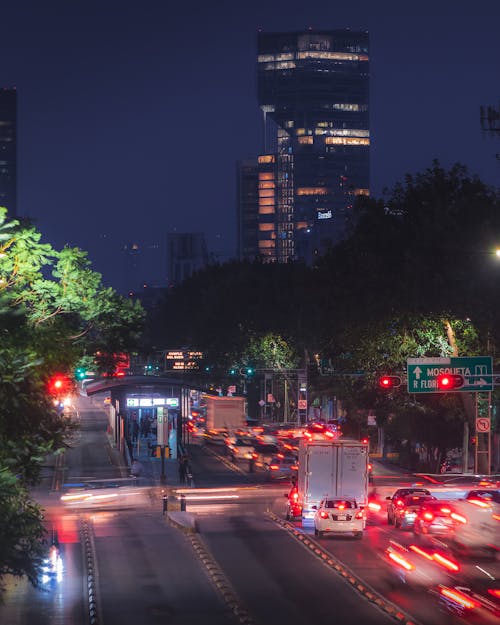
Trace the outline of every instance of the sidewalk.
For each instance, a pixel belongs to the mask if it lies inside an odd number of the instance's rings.
[[[136,442],[132,444],[133,458],[138,460],[142,465],[143,471],[139,478],[141,483],[153,486],[163,486],[167,488],[172,487],[176,488],[181,486],[177,459],[167,458],[163,459],[163,480],[162,477],[162,459],[151,456],[151,448],[147,445],[152,443],[153,439],[150,437],[140,437]],[[127,445],[124,451],[126,460],[124,460],[128,466],[129,473],[132,461]]]

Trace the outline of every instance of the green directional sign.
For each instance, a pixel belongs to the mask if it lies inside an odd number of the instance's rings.
[[[492,357],[479,357],[422,358],[411,358],[407,360],[408,393],[440,393],[449,391],[437,388],[437,377],[442,374],[450,374],[461,375],[465,382],[460,388],[450,389],[454,392],[476,392],[493,390],[493,372]]]

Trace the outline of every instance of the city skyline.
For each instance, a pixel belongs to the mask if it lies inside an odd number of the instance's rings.
[[[253,2],[251,7],[236,7],[224,0],[211,3],[188,2],[174,7],[151,1],[138,8],[131,2],[88,3],[75,6],[52,0],[42,6],[30,0],[4,8],[0,87],[18,88],[18,214],[33,218],[44,239],[59,248],[68,243],[86,249],[95,269],[103,274],[104,282],[115,286],[123,272],[121,251],[126,242],[166,245],[168,232],[204,232],[208,248],[222,261],[236,256],[236,162],[263,153],[263,128],[257,98],[257,33],[350,28],[369,31],[370,40],[371,193],[377,197],[397,182],[430,166],[436,157],[446,168],[459,161],[486,183],[499,185],[498,142],[481,133],[479,106],[498,104],[500,43],[496,34],[500,8],[497,2],[480,0],[471,8],[444,1],[438,9],[428,1],[404,10],[395,1],[373,8],[373,3],[359,2],[355,9],[325,6],[315,0],[305,7],[297,2]]]

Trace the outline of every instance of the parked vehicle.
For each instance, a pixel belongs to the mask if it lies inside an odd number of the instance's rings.
[[[353,499],[333,499],[327,498],[321,501],[315,512],[314,519],[315,535],[321,538],[325,533],[334,534],[351,534],[356,538],[361,539],[366,525],[366,517],[363,509],[358,506],[357,502]]]
[[[330,500],[343,499],[356,502],[358,507],[363,508],[368,505],[368,444],[359,441],[347,439],[333,439],[328,436],[321,438],[316,436],[311,439],[305,437],[300,441],[299,450],[298,477],[298,502],[301,507],[302,524],[309,524],[313,522],[316,511],[322,500],[326,499]]]

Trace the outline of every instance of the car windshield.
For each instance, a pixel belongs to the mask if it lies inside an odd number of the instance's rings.
[[[339,500],[327,500],[324,507],[330,509],[351,509],[356,506],[351,501]]]
[[[428,501],[432,497],[426,496],[414,495],[410,495],[404,498],[406,499],[404,500],[405,506],[419,506]]]
[[[393,495],[393,499],[401,498],[405,497],[409,495],[427,496],[430,495],[430,491],[429,491],[425,489],[403,489],[396,491],[397,492]]]
[[[500,490],[475,490],[471,491],[467,494],[467,500],[474,499],[479,499],[487,501],[491,501],[500,504]]]

